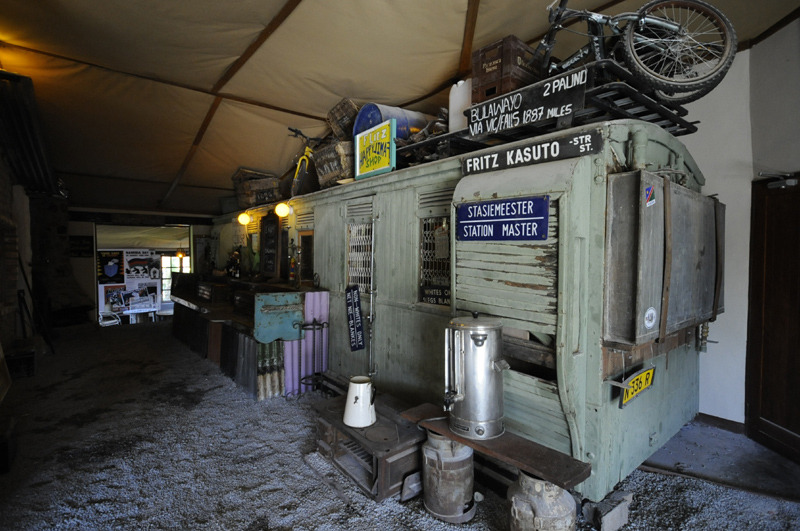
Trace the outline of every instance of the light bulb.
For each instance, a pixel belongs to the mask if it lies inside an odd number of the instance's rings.
[[[242,225],[248,225],[252,220],[251,216],[246,212],[242,213],[238,216],[238,222]]]
[[[286,203],[279,203],[275,208],[274,213],[279,217],[283,218],[292,213],[293,208]]]

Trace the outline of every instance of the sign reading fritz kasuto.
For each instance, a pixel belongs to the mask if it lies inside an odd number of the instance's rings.
[[[462,172],[464,176],[495,171],[540,163],[572,158],[599,152],[602,144],[602,137],[599,131],[594,130],[546,140],[540,140],[489,153],[467,156],[462,159]]]

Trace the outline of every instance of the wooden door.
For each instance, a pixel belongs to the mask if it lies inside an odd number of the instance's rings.
[[[768,188],[766,181],[753,182],[751,233],[751,245],[746,390],[746,428],[748,436],[760,443],[800,463],[800,186],[781,188]]]

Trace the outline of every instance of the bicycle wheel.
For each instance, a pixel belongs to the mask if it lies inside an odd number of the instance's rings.
[[[680,30],[676,32],[654,21],[645,20],[630,22],[625,31],[624,62],[635,76],[670,97],[679,97],[676,93],[688,92],[697,99],[715,87],[722,79],[732,64],[736,52],[737,40],[734,28],[724,14],[714,7],[700,0],[655,0],[643,6],[637,13],[641,15],[670,21],[680,26]]]
[[[654,94],[657,100],[663,103],[670,103],[678,105],[681,105],[695,101],[706,95],[716,87],[716,83],[712,85],[695,91],[682,92],[678,93],[671,93],[660,90],[656,90]]]

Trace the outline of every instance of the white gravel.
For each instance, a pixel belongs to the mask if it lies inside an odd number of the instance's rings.
[[[501,530],[509,528],[507,503],[489,490],[479,504],[476,517],[466,525],[445,524],[428,515],[420,497],[403,504],[393,498],[376,504],[316,451],[315,414],[311,404],[327,398],[318,393],[253,402],[209,361],[201,358],[172,337],[168,323],[149,323],[100,329],[89,324],[59,329],[55,355],[44,356],[34,377],[15,381],[0,410],[15,417],[20,450],[10,473],[0,475],[0,530],[243,530]],[[800,504],[737,491],[701,481],[636,471],[619,487],[634,494],[629,523],[623,530],[681,529],[800,529]],[[579,520],[579,530],[588,531],[593,527]]]

